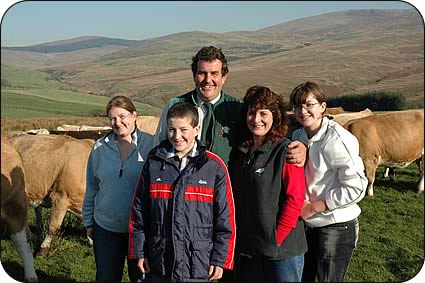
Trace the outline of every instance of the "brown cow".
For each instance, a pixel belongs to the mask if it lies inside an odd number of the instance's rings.
[[[370,109],[366,108],[366,109],[359,112],[348,112],[332,115],[330,115],[334,121],[343,126],[349,121],[356,119],[373,115],[373,113]]]
[[[53,236],[57,231],[62,223],[65,213],[69,210],[81,218],[82,206],[86,185],[86,167],[89,153],[95,141],[86,139],[80,140],[67,136],[57,135],[22,135],[11,138],[11,141],[22,158],[25,170],[27,183],[26,190],[30,204],[34,206],[38,206],[42,203],[52,208],[48,234],[41,245],[40,256],[47,253]]]
[[[93,131],[95,130],[80,131],[68,130],[64,131],[60,130],[51,130],[50,133],[52,135],[64,135],[72,137],[78,139],[87,139],[96,140],[101,137],[107,134],[111,130],[101,130]]]
[[[150,116],[138,116],[137,119],[136,124],[137,122],[137,126],[141,131],[154,135],[156,132],[157,126],[159,122],[159,118],[158,117]]]
[[[344,125],[359,141],[360,151],[360,155],[363,160],[368,181],[368,195],[373,196],[373,183],[375,179],[375,175],[378,165],[383,165],[389,167],[405,167],[419,158],[423,158],[424,150],[424,114],[423,110],[413,110],[399,111],[375,114],[370,116],[350,121]],[[418,192],[422,192],[424,188],[424,172],[422,168],[420,180],[417,189]]]
[[[345,113],[345,110],[341,107],[328,107],[325,112],[325,114],[331,115],[335,115]]]
[[[26,282],[37,282],[38,278],[35,272],[34,266],[33,253],[30,240],[31,234],[27,224],[27,201],[25,193],[25,176],[21,158],[13,146],[2,137],[1,144],[1,217],[7,224],[11,235],[10,236],[23,263],[24,267],[24,277]]]

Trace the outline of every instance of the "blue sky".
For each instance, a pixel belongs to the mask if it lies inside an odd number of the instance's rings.
[[[409,2],[395,1],[165,1],[159,2],[151,1],[33,1],[1,0],[1,12],[3,16],[1,26],[1,46],[25,46],[59,40],[68,39],[80,36],[102,36],[126,39],[144,39],[166,35],[178,32],[189,31],[221,32],[246,30],[251,31],[285,22],[299,18],[331,12],[352,9],[389,9],[412,8],[411,3],[417,8],[422,10],[419,4],[420,0],[409,0]]]

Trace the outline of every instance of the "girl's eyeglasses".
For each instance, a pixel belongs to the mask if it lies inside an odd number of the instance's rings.
[[[321,103],[317,102],[316,103],[312,103],[300,104],[296,105],[293,107],[293,111],[299,111],[303,108],[307,110],[313,109],[312,108],[316,105]]]

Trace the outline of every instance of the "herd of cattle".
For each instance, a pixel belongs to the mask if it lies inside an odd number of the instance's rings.
[[[51,216],[47,236],[43,241],[38,254],[43,255],[48,251],[52,238],[59,229],[67,210],[81,217],[82,206],[85,190],[86,165],[89,153],[95,140],[110,129],[105,128],[89,131],[74,128],[66,131],[59,130],[49,134],[41,134],[35,135],[25,134],[1,138],[1,217],[8,225],[12,240],[23,262],[25,281],[38,281],[34,269],[27,220],[27,203],[36,208],[40,206],[51,207]],[[368,109],[360,112],[345,112],[339,108],[328,110],[328,115],[351,132],[358,140],[368,182],[367,195],[372,196],[376,170],[379,165],[391,168],[406,166],[415,161],[421,164],[417,192],[423,192],[424,184],[423,158],[424,154],[424,109],[388,112],[373,112]],[[144,132],[154,133],[158,122],[158,117],[142,116],[137,119],[137,126]],[[40,222],[41,211],[36,209],[36,222]]]

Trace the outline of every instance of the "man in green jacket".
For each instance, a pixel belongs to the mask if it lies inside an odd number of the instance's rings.
[[[154,142],[154,146],[167,138],[167,124],[165,116],[171,106],[178,102],[184,101],[192,104],[196,106],[199,114],[201,127],[199,139],[206,145],[208,150],[218,155],[228,165],[229,157],[232,148],[237,145],[237,130],[241,103],[238,99],[223,93],[222,88],[228,76],[228,71],[227,61],[221,50],[213,46],[208,47],[203,47],[192,59],[192,71],[195,84],[195,89],[183,95],[172,98],[163,110],[156,133]]]
[[[221,49],[211,46],[201,48],[193,58],[191,67],[195,85],[195,89],[183,95],[171,98],[169,102],[165,107],[162,112],[154,140],[154,146],[158,145],[161,141],[167,139],[167,125],[166,114],[171,106],[178,102],[183,101],[188,102],[196,106],[198,110],[200,120],[201,128],[198,138],[206,145],[208,150],[216,154],[228,165],[230,155],[232,148],[238,145],[239,132],[238,128],[240,122],[245,123],[245,121],[240,121],[240,113],[241,101],[233,96],[228,95],[221,90],[227,79],[229,71],[226,58]],[[303,166],[306,154],[306,147],[299,142],[294,142],[289,145],[287,159],[288,163],[298,163]]]

